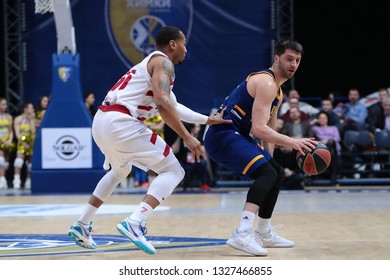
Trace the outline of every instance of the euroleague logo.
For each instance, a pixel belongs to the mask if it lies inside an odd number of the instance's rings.
[[[63,136],[58,139],[53,147],[54,151],[56,152],[57,156],[64,160],[68,160],[67,161],[75,159],[80,153],[84,148],[84,146],[79,143],[78,139],[73,136],[69,135],[64,135],[66,136]]]
[[[166,25],[173,25],[179,27],[185,34],[188,43],[192,27],[193,11],[192,0],[188,1],[156,0],[106,0],[105,5],[105,9],[106,25],[108,36],[115,52],[127,68],[130,68],[141,61],[142,59],[155,50],[155,38],[159,29]]]

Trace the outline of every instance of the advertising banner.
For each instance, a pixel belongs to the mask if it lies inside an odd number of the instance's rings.
[[[88,168],[92,168],[92,143],[91,128],[42,128],[42,169],[53,169],[60,168],[67,169]]]

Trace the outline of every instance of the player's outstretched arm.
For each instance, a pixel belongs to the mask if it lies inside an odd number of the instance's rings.
[[[226,108],[221,109],[223,110],[217,112],[214,116],[208,117],[207,123],[205,124],[210,125],[221,124],[228,123],[232,123],[232,120],[227,120],[223,119],[224,112]]]
[[[225,120],[222,118],[223,114],[219,113],[211,117],[204,115],[194,111],[191,109],[180,103],[178,103],[176,97],[172,91],[171,94],[171,100],[175,107],[179,115],[181,120],[189,123],[204,124],[211,125],[225,123],[231,123],[231,120]]]

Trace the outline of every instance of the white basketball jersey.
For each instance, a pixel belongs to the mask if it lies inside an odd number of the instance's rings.
[[[154,102],[152,87],[151,78],[147,70],[147,65],[152,56],[157,55],[161,55],[167,57],[165,54],[159,51],[154,51],[145,58],[138,64],[134,66],[124,75],[123,75],[107,94],[102,104],[103,105],[108,105],[119,104],[125,106],[130,111],[131,115],[141,121],[143,121],[156,113],[157,109],[156,105]],[[173,86],[173,79],[171,82],[171,91]]]

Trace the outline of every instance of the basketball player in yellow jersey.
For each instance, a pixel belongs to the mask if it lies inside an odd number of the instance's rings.
[[[7,189],[7,182],[5,177],[5,173],[8,168],[9,164],[8,160],[10,152],[12,152],[14,147],[13,140],[14,135],[13,134],[13,129],[12,127],[13,123],[13,119],[11,115],[7,113],[8,105],[6,99],[2,98],[0,100],[0,189]]]
[[[13,183],[14,189],[20,189],[21,185],[20,173],[23,166],[25,159],[26,161],[31,158],[33,151],[33,146],[35,135],[36,129],[34,115],[34,106],[30,103],[26,103],[23,107],[23,113],[15,118],[14,125],[15,135],[18,141],[17,144],[17,151],[16,158],[14,162],[14,178]],[[31,167],[29,162],[28,167],[28,175],[26,181],[26,188],[30,188],[29,179],[29,175]]]

